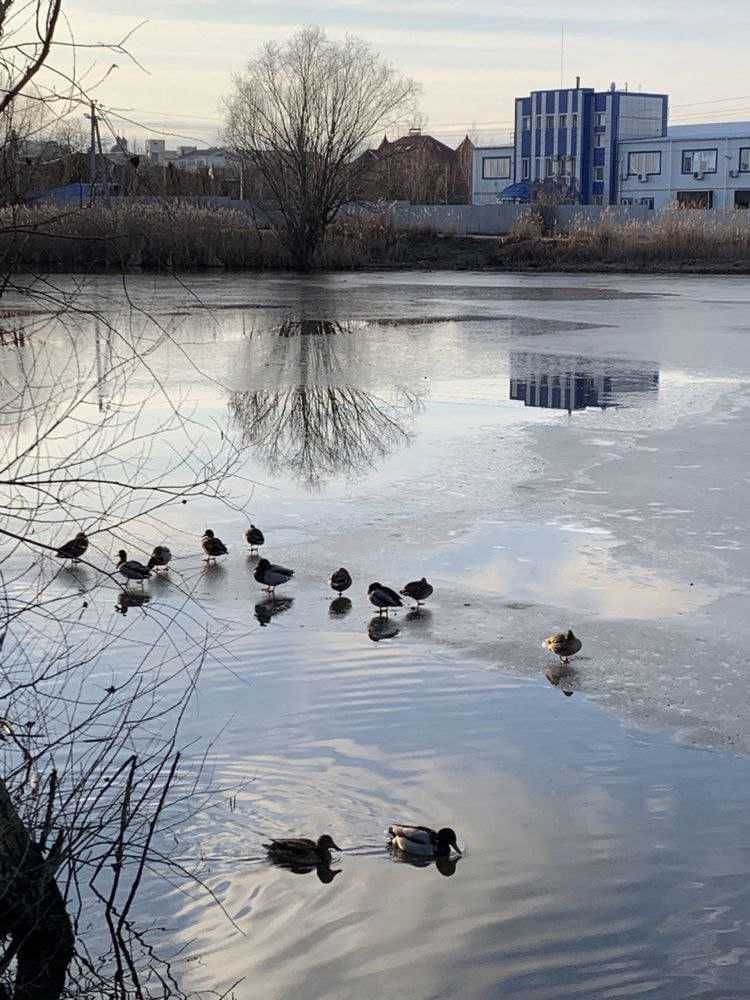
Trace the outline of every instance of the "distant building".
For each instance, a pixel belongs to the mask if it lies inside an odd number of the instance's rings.
[[[173,161],[175,168],[191,172],[196,172],[203,169],[225,169],[230,158],[225,149],[218,147],[203,149],[180,147],[180,153]]]
[[[472,170],[472,178],[473,204],[496,204],[502,199],[508,201],[514,200],[510,194],[504,196],[503,192],[513,183],[515,149],[513,145],[475,147],[474,152]]]
[[[371,200],[403,200],[425,204],[466,203],[470,201],[474,146],[468,137],[455,149],[418,129],[411,129],[408,134],[392,141],[385,137],[377,148],[364,151],[353,163],[354,189],[351,195]]]
[[[675,203],[702,208],[750,207],[750,122],[668,127],[668,96],[664,94],[633,92],[612,85],[605,91],[582,87],[577,79],[575,88],[536,91],[515,100],[515,130],[512,147],[476,148],[472,173],[472,203],[479,204],[530,200],[534,187],[554,179],[557,184],[566,183],[576,202],[593,205],[643,205],[656,209]]]
[[[642,204],[659,209],[675,202],[686,207],[709,209],[750,208],[750,122],[705,124],[669,127],[666,135],[650,141],[630,140],[619,145],[620,165],[619,203],[623,205]]]

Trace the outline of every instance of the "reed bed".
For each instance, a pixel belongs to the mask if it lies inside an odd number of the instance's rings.
[[[207,208],[184,202],[148,203],[122,200],[69,209],[48,205],[0,207],[0,267],[5,273],[23,271],[104,271],[113,270],[186,271],[214,267],[230,269],[288,269],[292,263],[283,242],[272,229],[262,228],[248,215],[232,210]],[[364,218],[345,218],[330,228],[322,247],[320,267],[342,269],[395,264],[402,254],[402,239],[382,217],[372,216]]]
[[[675,269],[750,269],[750,212],[741,210],[716,213],[676,208],[660,212],[647,219],[623,219],[612,213],[606,213],[600,221],[592,222],[583,216],[576,220],[569,232],[543,240],[541,222],[532,209],[519,218],[506,243],[506,256],[518,257],[528,266],[535,262],[549,266],[619,266],[626,270]]]

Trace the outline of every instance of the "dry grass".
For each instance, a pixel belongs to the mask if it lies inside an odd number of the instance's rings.
[[[124,200],[82,208],[64,209],[52,205],[13,206],[0,209],[0,267],[4,272],[33,271],[97,271],[116,270],[183,271],[214,267],[230,269],[285,269],[291,266],[288,252],[272,230],[259,228],[250,217],[233,210],[205,208],[184,202],[150,203]],[[323,268],[344,269],[395,263],[399,258],[401,239],[382,217],[348,218],[331,227],[323,245],[320,264]]]
[[[750,264],[750,213],[741,210],[714,214],[696,210],[674,209],[655,214],[652,218],[621,221],[607,214],[597,224],[580,220],[560,242],[563,255],[581,259],[647,267],[652,264],[688,264],[697,262],[715,264]]]

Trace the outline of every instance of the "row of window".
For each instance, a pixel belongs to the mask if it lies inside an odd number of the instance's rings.
[[[556,127],[560,129],[567,129],[569,124],[572,129],[578,129],[579,114],[575,112],[569,115],[566,113],[561,113],[556,116],[554,114],[536,115],[536,128],[541,131],[543,119],[544,121],[544,127],[549,130]],[[603,128],[606,127],[606,112],[596,112],[594,118],[594,123],[595,127]],[[532,116],[525,116],[524,115],[522,125],[524,131],[531,131]]]
[[[716,149],[697,149],[682,151],[682,174],[717,173],[718,154]],[[628,152],[627,169],[627,176],[649,177],[661,174],[662,158],[661,151]],[[544,173],[542,174],[542,161],[538,156],[534,161],[534,179],[539,179],[557,176],[576,176],[576,156],[546,156],[544,160]],[[482,157],[482,178],[486,180],[492,179],[507,180],[511,179],[511,156]],[[750,146],[740,149],[739,160],[739,172],[750,173]],[[523,181],[531,178],[531,160],[525,157],[521,162]],[[594,169],[594,181],[605,181],[605,168],[597,165]]]
[[[567,177],[574,177],[576,172],[576,157],[572,156],[544,157],[544,171],[542,175],[542,160],[538,157],[534,159],[534,180],[558,176]],[[521,162],[521,173],[523,181],[531,179],[531,160],[525,157]]]
[[[682,174],[705,173],[717,173],[718,151],[714,149],[703,149],[683,150],[682,155],[681,170]],[[629,152],[627,166],[627,176],[652,176],[661,174],[661,151]],[[739,150],[739,172],[743,173],[750,172],[750,146]]]
[[[553,114],[542,115],[540,114],[536,115],[536,128],[541,130],[543,119],[545,128],[550,130],[556,127],[560,129],[567,129],[569,125],[573,129],[578,128],[578,113],[575,112],[569,115],[566,113],[561,113],[556,116]],[[532,118],[529,116],[524,116],[522,126],[524,131],[530,131]]]

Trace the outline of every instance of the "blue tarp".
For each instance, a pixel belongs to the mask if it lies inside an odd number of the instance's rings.
[[[530,195],[528,182],[522,181],[509,185],[500,192],[499,198],[503,200],[514,201],[529,201]]]
[[[28,201],[33,202],[52,202],[56,204],[71,205],[79,205],[88,203],[90,199],[92,186],[88,183],[73,183],[29,196]],[[113,186],[99,183],[94,186],[94,194],[98,196],[115,193]]]

